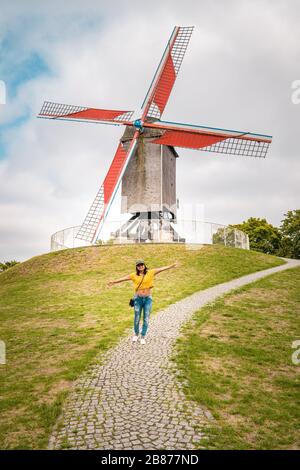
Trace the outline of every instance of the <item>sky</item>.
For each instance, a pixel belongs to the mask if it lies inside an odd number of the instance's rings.
[[[299,140],[300,106],[300,3],[296,0],[244,0],[160,1],[142,2],[134,0],[37,1],[33,0],[0,0],[0,262],[14,259],[21,261],[49,251],[51,234],[67,227],[80,225],[106,174],[123,131],[121,127],[94,124],[44,120],[37,117],[44,100],[83,106],[113,109],[136,110],[140,108],[168,39],[175,25],[195,27],[184,61],[163,116],[163,120],[254,132],[274,136],[266,158],[230,156],[178,148],[176,187],[180,208],[201,206],[204,220],[227,225],[239,223],[251,217],[265,218],[278,227],[286,212],[299,208],[300,145]],[[120,212],[120,187],[108,217],[118,219]]]

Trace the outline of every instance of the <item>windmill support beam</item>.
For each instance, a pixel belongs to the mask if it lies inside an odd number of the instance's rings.
[[[185,239],[179,235],[171,224],[176,222],[173,214],[168,211],[164,211],[148,212],[139,212],[135,214],[118,229],[110,234],[111,239],[123,242],[127,242],[140,243],[160,241],[163,242],[176,242],[185,243]]]

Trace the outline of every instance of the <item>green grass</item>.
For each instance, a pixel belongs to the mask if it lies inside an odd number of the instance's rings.
[[[183,381],[186,395],[208,409],[214,415],[215,421],[207,421],[205,447],[209,449],[299,449],[300,395],[299,365],[292,364],[292,342],[300,338],[300,296],[299,292],[300,268],[294,268],[280,273],[274,274],[226,295],[198,311],[190,322],[184,326],[176,343],[173,359],[179,370],[179,376]]]
[[[94,359],[111,347],[132,328],[133,310],[127,305],[133,292],[132,282],[119,283],[110,289],[106,287],[107,282],[134,271],[134,263],[137,258],[144,258],[149,267],[158,267],[179,261],[180,267],[159,274],[155,279],[153,313],[199,290],[259,270],[284,263],[280,259],[260,253],[220,246],[206,246],[196,249],[172,244],[148,245],[140,246],[99,246],[60,251],[33,258],[10,269],[0,275],[0,339],[6,342],[7,365],[0,365],[0,449],[45,448],[52,428],[61,410],[61,406],[73,382]]]

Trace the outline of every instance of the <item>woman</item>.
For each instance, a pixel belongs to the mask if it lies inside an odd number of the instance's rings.
[[[150,314],[152,307],[152,297],[151,290],[153,287],[154,276],[161,272],[172,268],[178,266],[177,262],[169,266],[166,266],[159,268],[148,269],[143,260],[136,260],[136,273],[132,273],[119,279],[113,281],[109,281],[107,285],[110,287],[114,284],[129,280],[133,281],[136,292],[134,298],[134,335],[132,339],[133,343],[137,341],[141,330],[139,329],[141,313],[143,309],[143,324],[141,334],[141,344],[145,344],[145,338],[148,328]]]

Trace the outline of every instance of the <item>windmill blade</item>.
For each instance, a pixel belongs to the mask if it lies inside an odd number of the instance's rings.
[[[160,119],[168,100],[177,76],[179,72],[183,58],[185,54],[191,35],[193,31],[193,27],[178,27],[177,25],[174,29],[168,42],[160,63],[155,74],[143,103],[142,106],[143,111],[142,116],[143,121],[148,118]]]
[[[212,128],[204,126],[197,126],[160,121],[160,122],[149,123],[145,122],[144,127],[162,130],[164,131],[162,135],[152,141],[152,143],[171,146],[189,148],[212,152],[236,155],[259,157],[265,158],[269,146],[272,140],[272,136],[217,128]]]
[[[130,122],[134,111],[110,110],[84,107],[57,103],[45,101],[38,116],[39,118],[58,119],[77,121],[97,122],[116,125],[126,124]]]
[[[104,180],[86,216],[84,221],[77,234],[76,238],[93,243],[98,235],[102,227],[120,183],[128,163],[133,153],[137,143],[139,133],[137,130],[129,144],[127,142],[126,149],[122,142],[119,143],[116,153]]]

